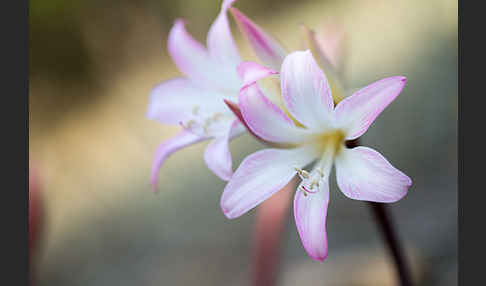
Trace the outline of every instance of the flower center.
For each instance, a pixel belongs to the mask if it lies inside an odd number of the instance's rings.
[[[339,129],[335,129],[319,135],[315,138],[316,145],[320,154],[327,154],[327,156],[334,156],[340,152],[344,145],[345,135],[343,131]]]
[[[216,136],[226,131],[226,127],[231,123],[234,118],[235,117],[231,114],[220,112],[210,112],[201,110],[200,106],[195,105],[192,111],[192,115],[189,119],[184,122],[181,122],[182,127],[190,132],[203,137]]]

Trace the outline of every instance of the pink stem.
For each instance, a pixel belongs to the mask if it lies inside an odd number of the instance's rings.
[[[296,187],[296,180],[294,179],[288,185],[268,199],[257,209],[257,215],[254,235],[253,248],[253,285],[260,286],[271,286],[276,285],[276,279],[278,270],[280,254],[280,244],[291,199]]]

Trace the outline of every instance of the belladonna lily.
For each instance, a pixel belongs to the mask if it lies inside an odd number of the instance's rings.
[[[211,27],[207,37],[207,49],[189,35],[182,20],[177,20],[169,33],[168,46],[169,53],[178,68],[185,76],[169,80],[155,87],[151,92],[147,115],[148,119],[153,119],[165,124],[179,124],[184,128],[178,135],[164,142],[157,148],[152,167],[152,184],[157,190],[157,179],[158,171],[165,159],[177,150],[202,141],[211,140],[205,151],[204,157],[207,165],[216,175],[225,180],[229,179],[232,174],[232,160],[228,145],[230,140],[246,130],[224,103],[223,99],[237,100],[239,90],[242,82],[237,73],[236,69],[241,60],[237,49],[232,37],[227,17],[227,10],[234,0],[225,0],[222,4],[222,9]]]
[[[397,76],[382,79],[359,90],[335,105],[327,79],[309,51],[297,51],[286,56],[281,67],[280,74],[282,97],[286,110],[284,111],[266,97],[255,82],[251,81],[240,91],[239,104],[242,116],[253,133],[265,140],[277,144],[280,148],[265,149],[252,154],[245,158],[226,186],[220,202],[224,214],[231,219],[239,217],[281,189],[297,174],[302,180],[294,196],[294,215],[298,231],[305,249],[313,259],[322,261],[328,256],[328,246],[326,232],[326,217],[329,200],[329,191],[328,180],[333,164],[336,170],[337,183],[341,191],[349,198],[358,200],[391,203],[399,200],[405,196],[412,182],[410,178],[394,167],[379,152],[367,147],[359,147],[348,149],[344,141],[356,139],[364,133],[379,114],[398,96],[405,84],[405,77]],[[245,63],[240,69],[246,79],[276,72],[258,65]],[[315,161],[315,165],[309,172],[303,169]]]

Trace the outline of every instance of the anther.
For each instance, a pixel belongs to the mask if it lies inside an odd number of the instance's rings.
[[[298,173],[298,174],[301,178],[302,179],[308,179],[310,176],[308,172],[304,170],[297,167],[294,167],[295,169]]]
[[[198,115],[200,107],[198,105],[194,105],[192,111],[192,112],[194,115]]]

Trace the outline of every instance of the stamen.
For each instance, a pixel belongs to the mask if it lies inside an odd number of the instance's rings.
[[[314,194],[318,192],[319,192],[320,183],[324,178],[324,171],[320,167],[313,170],[310,174],[306,171],[299,168],[295,167],[295,169],[302,180],[302,182],[300,186],[299,185],[299,190],[303,192],[304,196],[306,196],[309,194]]]
[[[308,179],[310,176],[308,172],[304,170],[297,167],[294,167],[294,168],[298,173],[299,177],[302,179]]]
[[[204,136],[216,136],[219,132],[223,132],[229,121],[232,117],[220,112],[209,113],[203,112],[205,110],[201,110],[200,106],[194,105],[192,110],[192,114],[191,118],[185,122],[180,122],[180,125],[185,129],[197,135]]]
[[[198,105],[194,105],[192,110],[192,114],[194,115],[198,115],[200,108]]]

